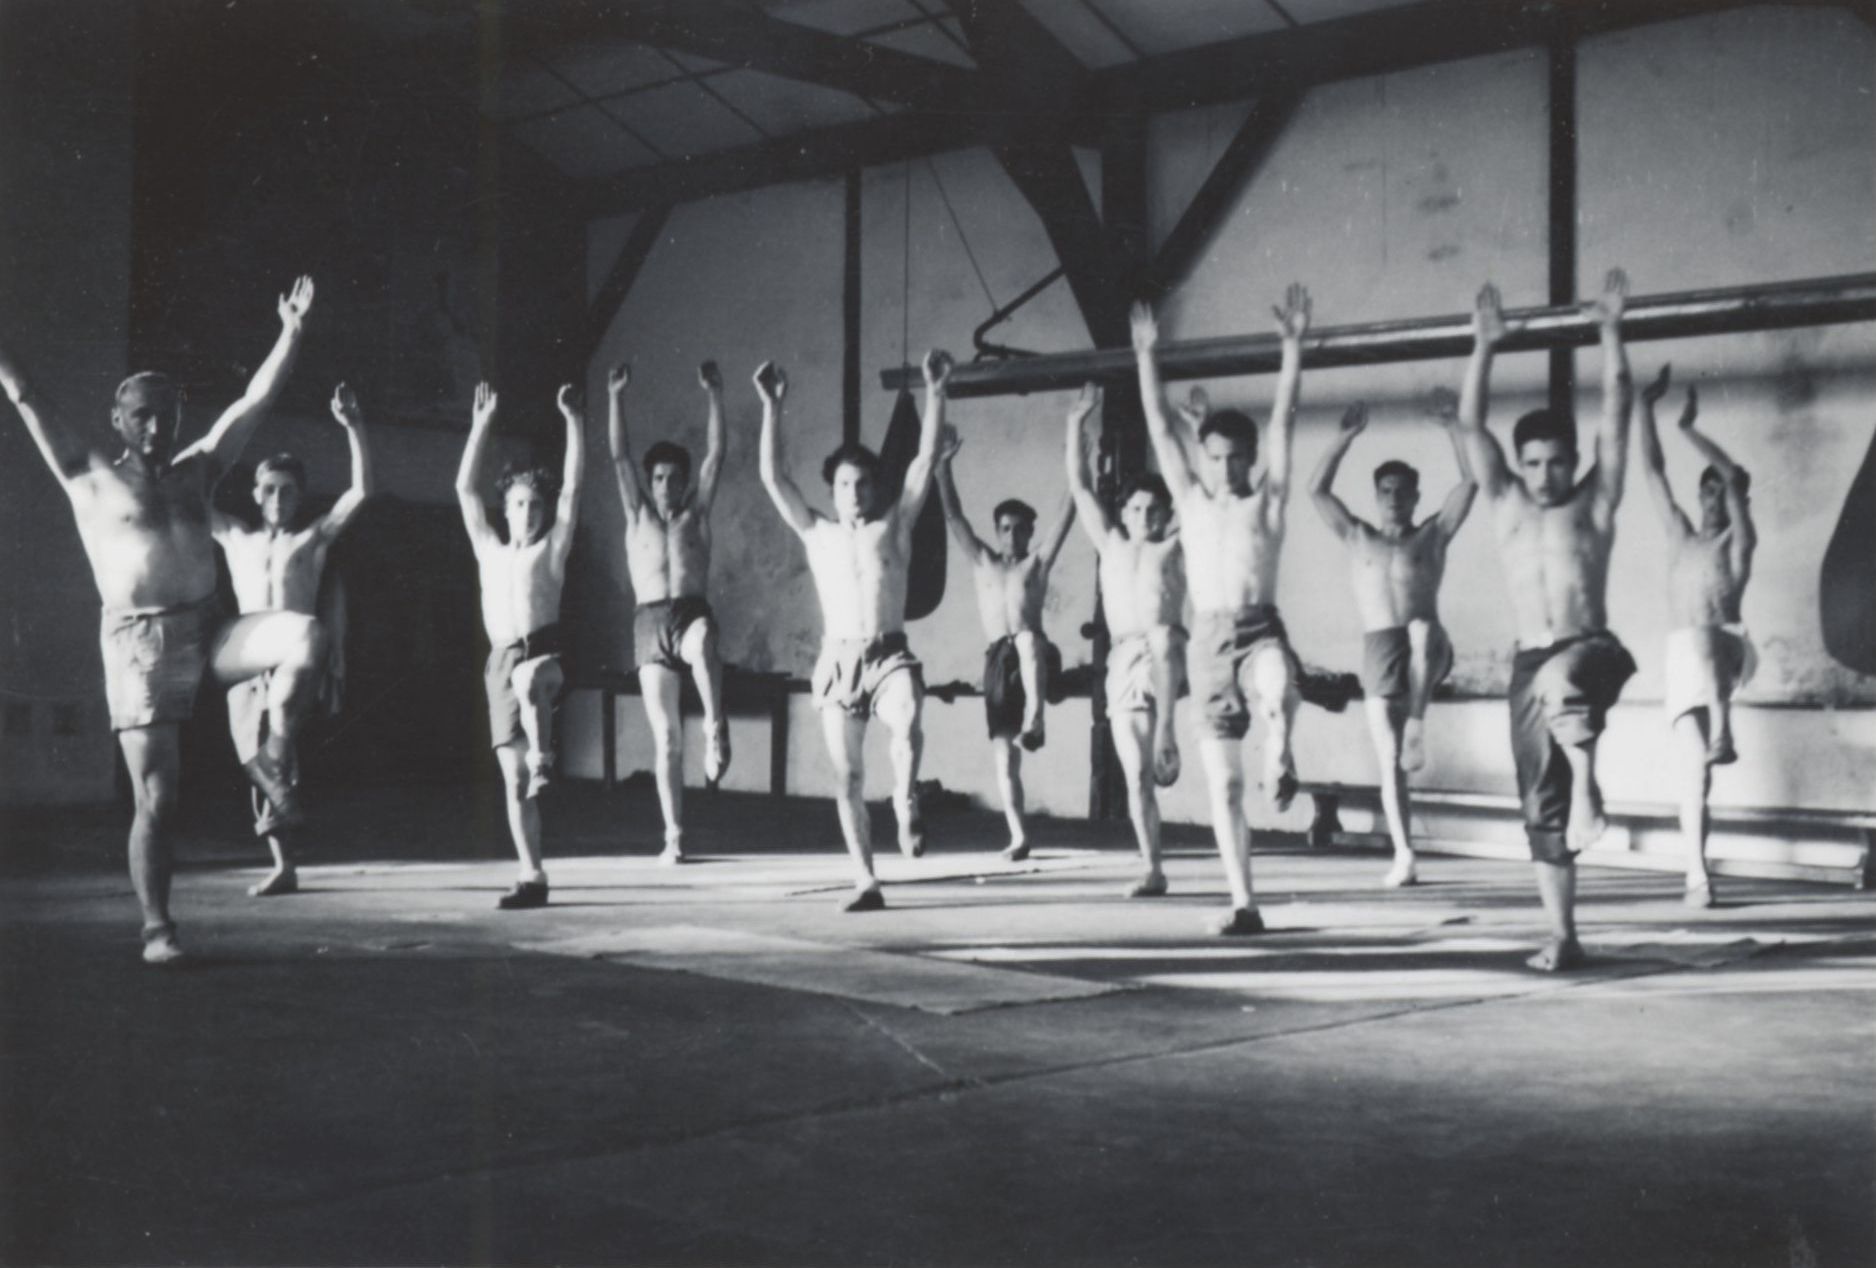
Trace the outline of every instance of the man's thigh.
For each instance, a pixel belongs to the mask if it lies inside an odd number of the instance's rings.
[[[892,673],[879,686],[874,695],[873,713],[895,738],[902,738],[914,732],[919,725],[922,702],[922,696],[916,675],[908,670]]]
[[[638,673],[641,694],[648,720],[655,731],[681,721],[681,678],[676,672],[660,665],[650,664],[640,666]]]
[[[1288,704],[1295,693],[1295,673],[1288,649],[1279,641],[1272,639],[1259,642],[1248,654],[1239,668],[1239,679],[1247,695],[1252,694],[1268,705]]]
[[[180,771],[180,724],[159,723],[148,726],[124,729],[116,733],[133,786],[151,779],[168,781],[172,792]]]
[[[704,663],[712,648],[712,635],[714,631],[714,618],[709,615],[703,615],[690,622],[683,631],[678,640],[678,651],[682,660],[692,666]]]
[[[286,664],[297,652],[317,623],[312,617],[292,612],[266,612],[239,616],[224,624],[216,636],[210,651],[210,669],[219,685],[229,686]]]

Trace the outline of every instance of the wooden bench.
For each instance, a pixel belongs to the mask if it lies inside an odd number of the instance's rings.
[[[1819,829],[1861,837],[1862,851],[1860,864],[1852,869],[1851,882],[1858,891],[1876,887],[1876,812],[1826,810],[1797,807],[1744,807],[1717,805],[1708,809],[1712,825],[1757,826]],[[1380,812],[1380,789],[1375,785],[1304,781],[1301,789],[1314,799],[1314,816],[1306,834],[1311,847],[1323,848],[1337,843],[1339,838],[1357,835],[1344,832],[1339,813],[1344,804],[1358,803]],[[1477,811],[1521,817],[1522,807],[1517,795],[1430,788],[1409,788],[1410,803],[1414,809]],[[1675,824],[1679,818],[1679,807],[1670,803],[1616,801],[1604,807],[1611,820]],[[1835,870],[1800,864],[1754,863],[1753,874],[1781,876],[1797,879],[1836,880]],[[1451,844],[1427,842],[1436,849]]]

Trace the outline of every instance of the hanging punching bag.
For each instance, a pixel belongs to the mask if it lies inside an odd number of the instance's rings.
[[[1843,511],[1825,552],[1820,579],[1820,615],[1824,645],[1831,656],[1846,667],[1865,675],[1876,675],[1876,432],[1846,497]]]
[[[946,581],[947,541],[942,505],[934,486],[912,529],[905,617],[911,621],[931,614],[943,599]],[[882,490],[895,499],[902,489],[905,473],[917,452],[921,425],[919,410],[910,392],[902,388],[896,397],[884,440],[880,447]]]

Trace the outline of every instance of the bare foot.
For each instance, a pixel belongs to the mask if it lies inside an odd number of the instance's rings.
[[[1425,764],[1424,727],[1423,719],[1409,717],[1403,725],[1401,749],[1399,761],[1401,770],[1407,773],[1418,772]]]
[[[876,883],[871,883],[856,890],[854,894],[841,904],[840,911],[848,913],[856,913],[883,910],[885,906],[882,892]]]
[[[1415,886],[1418,882],[1415,856],[1410,854],[1396,856],[1392,866],[1383,879],[1383,886],[1389,888],[1401,888]]]
[[[1165,896],[1168,892],[1168,883],[1163,873],[1157,870],[1147,872],[1144,877],[1125,891],[1125,897],[1132,899],[1151,898]]]
[[[1540,972],[1560,972],[1578,967],[1584,963],[1586,958],[1580,943],[1574,938],[1552,938],[1543,945],[1538,952],[1525,960],[1526,966]]]
[[[1737,762],[1738,757],[1730,732],[1722,732],[1716,735],[1709,746],[1707,760],[1709,765],[1728,765]]]
[[[1687,907],[1697,909],[1711,909],[1717,905],[1710,878],[1699,878],[1689,877],[1683,893],[1683,902]]]
[[[728,723],[724,719],[710,729],[705,767],[706,780],[713,786],[720,782],[731,761],[731,748]]]
[[[250,887],[247,892],[251,897],[266,897],[290,895],[297,892],[297,871],[291,866],[276,869],[260,882]]]
[[[1609,831],[1608,821],[1598,808],[1586,812],[1579,807],[1573,810],[1566,833],[1566,844],[1573,853],[1581,853],[1593,848]]]
[[[526,759],[526,765],[528,780],[524,796],[531,799],[538,797],[540,793],[553,780],[553,754],[545,752],[528,752]]]
[[[1039,750],[1045,744],[1045,731],[1043,718],[1039,715],[1026,721],[1025,726],[1019,737],[1019,742],[1025,750],[1032,752]]]
[[[677,866],[689,861],[689,856],[686,854],[681,836],[668,836],[665,841],[663,849],[659,857],[660,864],[667,866]]]
[[[165,925],[144,931],[142,957],[145,963],[155,966],[174,966],[186,960],[186,955],[178,943],[173,925]]]
[[[1272,805],[1280,813],[1289,811],[1300,789],[1300,783],[1292,759],[1286,757],[1282,760],[1282,764],[1268,784]]]
[[[1159,787],[1171,787],[1177,780],[1181,770],[1181,759],[1175,736],[1169,728],[1159,739],[1154,752],[1154,780]]]

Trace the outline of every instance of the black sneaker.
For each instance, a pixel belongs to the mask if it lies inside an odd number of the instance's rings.
[[[512,910],[539,908],[548,905],[549,887],[545,880],[517,882],[513,888],[498,900],[498,910]]]

